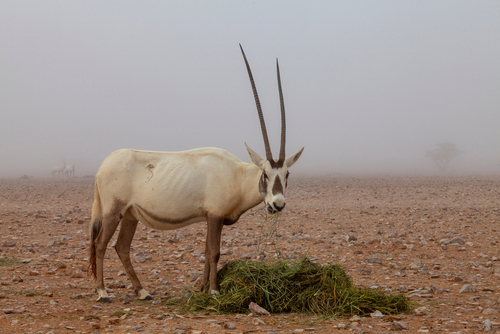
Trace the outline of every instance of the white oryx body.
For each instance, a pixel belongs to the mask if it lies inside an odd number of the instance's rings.
[[[250,68],[242,49],[243,55],[256,101],[266,152],[266,158],[262,158],[247,146],[252,163],[243,162],[227,151],[216,148],[202,148],[179,152],[160,152],[125,149],[113,152],[104,160],[96,175],[94,201],[90,229],[90,246],[89,267],[97,282],[98,301],[111,302],[104,287],[103,263],[107,245],[120,223],[120,229],[115,248],[139,298],[145,300],[153,298],[143,289],[130,260],[130,246],[139,221],[151,228],[162,230],[176,229],[201,221],[207,221],[207,233],[205,251],[205,262],[202,283],[202,288],[210,281],[210,293],[218,293],[217,280],[217,264],[219,259],[221,235],[223,226],[234,224],[245,211],[264,201],[269,212],[274,213],[282,210],[285,206],[285,190],[287,186],[288,170],[300,157],[303,149],[285,158],[285,113],[278,66],[277,68],[282,122],[280,154],[278,160],[272,157],[262,112]]]
[[[96,184],[104,213],[112,211],[119,201],[120,215],[129,214],[150,228],[161,230],[170,230],[180,228],[201,221],[206,221],[208,214],[236,221],[242,213],[263,201],[258,189],[258,182],[261,172],[256,165],[243,162],[227,151],[216,148],[200,148],[182,152],[159,152],[124,149],[113,152],[102,164],[96,176]]]
[[[69,165],[66,165],[64,168],[64,175],[67,177],[73,177],[74,175],[75,169],[75,165],[73,164]]]
[[[64,176],[64,172],[65,166],[54,166],[52,169],[52,177],[56,176],[57,173],[57,176],[60,176],[61,172]]]

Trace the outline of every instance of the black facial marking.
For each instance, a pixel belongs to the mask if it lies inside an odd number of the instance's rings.
[[[272,189],[272,194],[275,195],[279,194],[283,194],[283,185],[279,176],[280,175],[277,175],[274,181],[274,183]]]

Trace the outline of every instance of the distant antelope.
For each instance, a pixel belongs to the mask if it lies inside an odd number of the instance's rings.
[[[255,99],[265,146],[266,158],[262,158],[245,144],[253,164],[243,162],[227,151],[217,148],[201,148],[180,152],[159,152],[124,149],[113,152],[104,160],[96,175],[95,192],[90,229],[90,247],[89,268],[96,281],[99,302],[110,302],[103,282],[103,262],[107,244],[121,222],[121,226],[116,243],[115,249],[141,301],[153,299],[142,286],[130,261],[130,247],[139,220],[148,227],[160,230],[169,230],[181,228],[200,221],[207,221],[207,233],[202,288],[210,281],[210,293],[218,294],[218,288],[216,283],[217,265],[219,259],[221,234],[223,226],[234,224],[244,212],[264,201],[267,209],[271,213],[280,212],[285,206],[285,191],[289,174],[288,170],[299,158],[304,148],[285,158],[285,140],[286,136],[285,111],[280,78],[279,66],[277,61],[277,73],[281,110],[281,147],[278,159],[273,159],[259,99],[251,71],[245,55],[240,45]]]
[[[57,173],[58,178],[62,173],[63,177],[65,174],[66,162],[64,157],[61,158],[61,159],[63,163],[63,166],[54,166],[52,169],[52,177],[55,177],[56,173]]]
[[[61,172],[64,176],[64,172],[65,166],[54,166],[52,169],[52,177],[55,177],[57,173],[57,176],[60,176]]]
[[[64,168],[64,175],[67,177],[73,177],[74,175],[75,169],[75,165],[73,164],[69,165],[66,165]]]

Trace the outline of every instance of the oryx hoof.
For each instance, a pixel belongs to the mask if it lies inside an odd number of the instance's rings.
[[[146,290],[142,289],[140,289],[137,293],[139,296],[139,300],[153,300],[153,298]]]
[[[210,294],[213,295],[219,295],[220,294],[218,290],[210,290]]]
[[[111,303],[111,302],[110,298],[106,297],[100,297],[102,298],[98,298],[97,301],[97,302],[106,303]]]

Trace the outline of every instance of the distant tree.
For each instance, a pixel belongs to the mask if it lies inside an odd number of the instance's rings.
[[[437,148],[433,150],[427,151],[426,152],[425,156],[433,160],[441,171],[446,171],[451,161],[458,156],[464,152],[459,150],[456,144],[448,143],[439,143],[441,144],[436,144]]]

